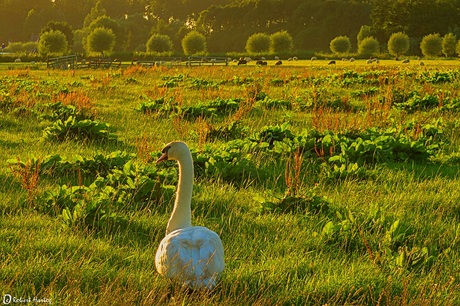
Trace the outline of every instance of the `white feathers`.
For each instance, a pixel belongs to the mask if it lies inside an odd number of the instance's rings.
[[[189,150],[184,142],[172,142],[163,149],[163,155],[158,159],[157,163],[167,160],[177,160],[179,165],[179,180],[174,207],[166,231],[166,235],[161,242],[156,254],[155,263],[157,271],[162,275],[193,289],[213,289],[220,274],[224,269],[224,250],[220,237],[214,232],[205,227],[197,226],[191,226],[191,201],[193,186],[193,161]]]
[[[191,288],[196,289],[204,288],[211,289],[216,285],[217,278],[224,268],[224,250],[219,236],[214,232],[204,227],[196,226],[176,230],[167,235],[161,242],[157,252],[155,260],[157,269],[159,273],[184,285]]]

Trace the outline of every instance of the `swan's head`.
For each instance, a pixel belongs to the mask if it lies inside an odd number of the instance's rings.
[[[179,141],[175,141],[166,145],[161,152],[162,154],[158,160],[155,162],[158,164],[166,160],[180,160],[184,157],[190,156],[190,151],[188,147],[184,142]]]

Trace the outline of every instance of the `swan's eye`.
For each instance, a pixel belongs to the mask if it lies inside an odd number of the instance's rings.
[[[161,154],[162,152],[163,154],[168,152],[168,151],[171,147],[172,146],[167,146],[162,150]]]

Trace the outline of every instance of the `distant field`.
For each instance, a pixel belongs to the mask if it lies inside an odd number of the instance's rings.
[[[426,66],[434,66],[438,67],[443,66],[450,66],[455,67],[460,66],[460,61],[455,59],[439,59],[435,60],[429,59],[423,59],[419,60],[411,58],[409,64],[403,64],[401,60],[397,61],[393,59],[380,59],[378,63],[369,64],[366,59],[358,59],[352,62],[349,61],[349,58],[343,58],[347,60],[333,58],[329,59],[319,59],[313,61],[309,59],[291,60],[287,58],[281,58],[282,63],[282,67],[289,67],[306,66],[308,67],[327,66],[331,60],[336,60],[336,66],[343,67],[349,66],[354,67],[362,65],[389,65],[393,66],[406,65],[410,66],[417,65],[419,66],[421,61]],[[32,64],[29,62],[22,62],[18,63],[0,63],[0,70],[23,69],[29,68],[36,69],[46,69],[46,63],[42,62],[37,62]],[[275,66],[276,60],[267,57],[266,61],[268,66]],[[256,66],[256,62],[258,58],[255,58],[246,65],[242,65],[239,67],[250,66]],[[132,65],[132,63],[127,61],[128,62],[122,62],[122,66],[126,68]],[[237,62],[229,61],[230,66],[237,65]],[[203,65],[213,65],[209,62]],[[164,65],[166,66],[170,66],[169,62]],[[185,65],[185,61],[183,61],[181,65]],[[210,60],[213,57],[209,57]]]
[[[26,68],[26,63],[0,63],[0,293],[4,302],[11,298],[67,305],[460,305],[460,90],[459,60],[425,60],[422,67],[416,59],[407,64],[388,59],[375,63],[338,61],[330,66],[327,60],[286,61],[278,68],[271,59],[266,67],[256,67],[252,61],[247,67],[226,66],[176,67],[144,67],[127,65],[120,69],[45,70],[43,66]],[[192,149],[196,178],[192,203],[194,225],[205,225],[221,235],[225,250],[226,268],[217,288],[212,293],[187,293],[157,274],[154,265],[155,251],[164,234],[171,209],[177,180],[176,164],[156,166],[154,162],[165,143],[179,139],[187,142]]]

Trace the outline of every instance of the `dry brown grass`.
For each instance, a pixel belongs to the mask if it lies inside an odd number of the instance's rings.
[[[18,156],[16,165],[10,165],[10,170],[15,178],[16,180],[20,182],[22,188],[27,191],[27,201],[33,208],[35,198],[38,192],[38,188],[40,177],[40,169],[41,165],[40,161],[34,161],[31,159],[24,163],[23,164]]]

